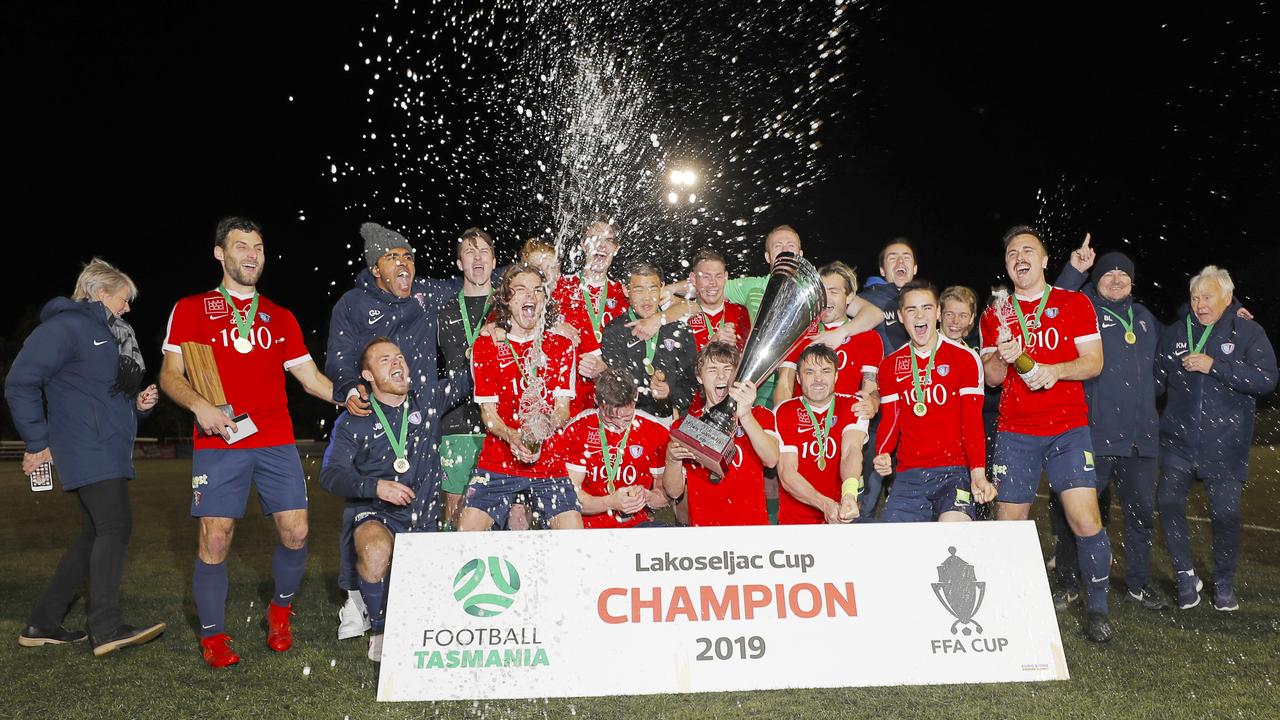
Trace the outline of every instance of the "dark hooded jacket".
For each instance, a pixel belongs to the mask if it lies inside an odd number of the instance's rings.
[[[5,380],[5,394],[15,425],[30,454],[49,448],[63,489],[72,490],[105,480],[135,477],[132,456],[137,427],[136,392],[119,388],[120,351],[108,320],[108,313],[102,302],[76,301],[60,296],[46,304],[40,314],[41,324],[29,335],[13,363]],[[48,408],[46,416],[42,392]]]

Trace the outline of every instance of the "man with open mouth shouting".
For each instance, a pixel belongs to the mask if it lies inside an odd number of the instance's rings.
[[[486,432],[475,474],[467,488],[458,530],[480,532],[505,523],[516,495],[528,489],[535,508],[553,529],[582,528],[582,518],[574,485],[565,474],[557,433],[569,419],[569,405],[575,393],[575,350],[569,338],[548,331],[546,320],[548,302],[543,274],[530,265],[514,265],[504,273],[495,300],[495,324],[505,332],[501,341],[482,334],[472,347],[472,368],[476,398]]]

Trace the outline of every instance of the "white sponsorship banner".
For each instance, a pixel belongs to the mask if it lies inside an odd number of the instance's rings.
[[[1069,677],[1035,527],[1031,521],[820,526],[404,534],[397,536],[377,699],[391,701],[595,696],[763,689],[1060,680]]]

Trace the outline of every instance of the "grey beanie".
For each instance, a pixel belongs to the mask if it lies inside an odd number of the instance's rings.
[[[412,246],[406,238],[399,233],[372,222],[364,222],[360,228],[360,234],[364,241],[364,257],[369,268],[375,267],[379,258],[396,248],[407,248],[412,255]]]

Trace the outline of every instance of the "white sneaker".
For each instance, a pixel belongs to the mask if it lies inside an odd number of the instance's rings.
[[[337,632],[337,639],[342,640],[362,636],[371,626],[362,597],[358,591],[348,591],[348,598],[338,613],[340,622]]]
[[[369,635],[368,654],[369,661],[377,662],[381,662],[384,633],[374,633]]]

